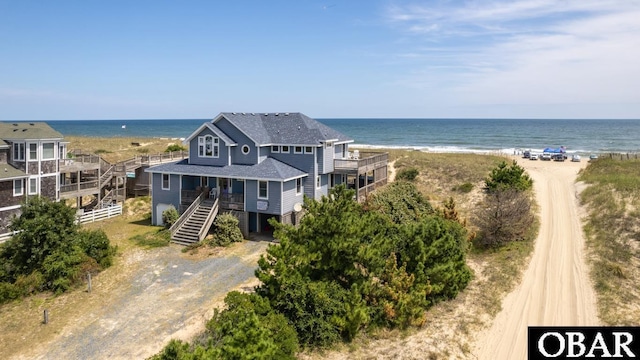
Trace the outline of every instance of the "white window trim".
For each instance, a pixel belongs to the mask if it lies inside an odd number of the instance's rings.
[[[38,178],[29,178],[28,185],[28,194],[30,195],[34,195],[38,194]],[[35,185],[34,188],[36,189],[32,189],[31,182],[33,180],[35,181]]]
[[[304,179],[300,178],[297,178],[296,181],[296,193],[297,195],[301,195],[304,191],[304,185],[302,180]]]
[[[250,153],[251,149],[248,145],[244,144],[246,145],[243,145],[241,150],[244,155],[248,155]],[[245,153],[245,149],[247,149],[246,151]]]
[[[36,143],[28,143],[28,160],[38,160],[38,144]],[[35,146],[35,157],[32,158],[31,155],[31,147],[32,145]]]
[[[303,154],[304,147],[302,146],[294,146],[294,154]],[[298,152],[297,148],[301,148],[300,149]]]
[[[311,146],[305,146],[304,149],[304,153],[307,154],[313,154],[313,147]],[[309,149],[311,151],[306,151]]]
[[[16,161],[25,161],[26,146],[25,143],[19,142],[15,142],[17,143],[13,143],[13,160]]]
[[[271,153],[280,153],[280,147],[278,146],[271,146]]]
[[[288,146],[282,146],[280,150],[281,153],[286,153],[287,155],[290,151],[290,147]],[[285,149],[286,147],[286,151]]]
[[[56,153],[55,144],[54,142],[49,142],[45,143],[42,143],[41,149],[42,149],[41,159],[44,160],[53,160],[56,158],[55,153]],[[51,144],[52,146],[53,154],[52,152],[52,157],[46,157],[45,159],[44,153],[45,155],[45,151],[44,146],[47,144]]]
[[[266,181],[259,180],[257,183],[257,198],[267,200],[269,197],[269,183],[270,182]],[[266,197],[264,197],[260,196],[260,184],[262,183],[266,183]]]
[[[14,180],[13,189],[13,196],[20,196],[24,195],[24,183],[23,179],[16,179]],[[20,182],[20,191],[19,194],[16,190],[16,183]]]
[[[171,184],[171,180],[170,174],[161,174],[161,186],[162,190],[170,190]],[[167,176],[167,187],[165,187],[164,177]]]
[[[198,137],[198,157],[203,158],[219,158],[220,153],[220,149],[219,144],[220,146],[219,138],[209,134],[201,136]],[[207,151],[206,146],[207,138],[211,138],[211,142],[212,146],[211,151],[211,155],[206,154]]]

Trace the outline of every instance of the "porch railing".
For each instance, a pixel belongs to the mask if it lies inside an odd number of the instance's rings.
[[[219,196],[220,202],[220,207],[224,209],[228,209],[235,210],[244,211],[244,194],[222,194]]]

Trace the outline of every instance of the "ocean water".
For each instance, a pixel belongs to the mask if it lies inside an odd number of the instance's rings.
[[[357,119],[317,119],[323,123],[353,138],[358,146],[376,148],[408,148],[426,151],[441,152],[499,152],[512,153],[518,150],[529,149],[540,151],[546,147],[556,147],[565,146],[568,153],[640,153],[640,120],[540,119],[388,119],[377,118],[373,119],[359,118]],[[48,121],[50,125],[64,135],[91,136],[107,137],[112,136],[153,137],[178,139],[187,137],[208,119],[163,119],[159,120],[82,120],[68,121],[64,120]]]

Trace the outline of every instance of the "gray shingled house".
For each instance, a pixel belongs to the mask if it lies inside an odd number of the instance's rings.
[[[8,227],[14,215],[19,217],[21,205],[27,196],[43,196],[53,200],[59,200],[59,163],[60,154],[65,154],[65,145],[62,135],[43,122],[18,122],[12,123],[0,122],[0,235],[8,233]]]
[[[304,196],[318,199],[334,186],[343,183],[357,190],[359,199],[378,186],[386,183],[387,173],[387,153],[367,154],[350,153],[348,147],[353,140],[337,131],[301,113],[221,113],[213,120],[205,123],[192,133],[184,142],[189,145],[189,158],[179,161],[151,167],[145,171],[151,173],[152,203],[152,224],[159,225],[163,224],[162,212],[173,205],[182,215],[172,229],[172,239],[179,243],[190,243],[202,240],[218,212],[230,212],[240,218],[242,233],[271,231],[267,219],[274,218],[281,222],[295,224]]]

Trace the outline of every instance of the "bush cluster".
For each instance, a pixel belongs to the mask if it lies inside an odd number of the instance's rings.
[[[443,217],[444,211],[434,210],[410,182],[390,186],[379,192],[365,206],[353,201],[354,191],[341,186],[332,189],[329,197],[324,197],[319,201],[304,199],[305,215],[297,228],[270,220],[280,244],[269,246],[267,253],[260,258],[256,275],[261,282],[253,294],[229,293],[225,301],[228,308],[216,313],[208,324],[206,334],[191,344],[173,340],[155,359],[188,359],[205,357],[227,359],[292,359],[298,348],[327,348],[339,341],[349,341],[361,332],[381,327],[402,329],[426,322],[425,312],[434,303],[455,297],[471,280],[471,272],[464,261],[467,248],[466,231],[459,222]]]
[[[63,292],[81,281],[83,276],[88,272],[95,273],[111,265],[116,249],[111,246],[105,233],[101,230],[82,230],[75,222],[75,210],[59,202],[54,202],[34,196],[22,208],[21,216],[14,219],[10,227],[16,234],[0,248],[0,303],[19,298],[39,291],[50,290],[58,293]]]
[[[214,236],[208,245],[219,246],[227,246],[235,242],[242,242],[244,239],[239,227],[239,220],[231,214],[225,213],[217,216],[214,221]]]
[[[162,218],[165,228],[170,228],[178,220],[180,216],[178,212],[174,206],[169,206],[167,209],[162,212]]]
[[[484,201],[474,212],[474,221],[479,229],[479,235],[474,243],[482,247],[497,247],[515,241],[525,240],[534,222],[530,194],[534,182],[525,171],[515,160],[509,167],[505,161],[493,169],[489,177],[485,181],[487,188]]]
[[[417,177],[419,175],[419,171],[415,168],[411,167],[412,168],[405,168],[401,169],[398,171],[396,176],[397,180],[399,180],[414,181]]]

